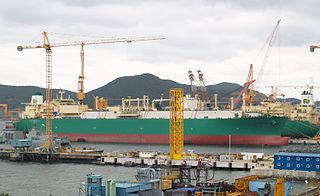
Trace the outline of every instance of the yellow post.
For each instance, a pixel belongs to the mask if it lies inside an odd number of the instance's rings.
[[[276,184],[274,186],[274,196],[284,196],[285,190],[284,188],[285,184],[284,186],[285,180],[283,178],[279,178],[278,180],[277,178]]]
[[[173,160],[179,160],[181,159],[184,152],[184,93],[183,89],[179,88],[175,88],[177,89],[171,89],[170,92],[170,159]]]

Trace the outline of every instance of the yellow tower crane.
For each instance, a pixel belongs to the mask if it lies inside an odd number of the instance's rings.
[[[183,89],[179,88],[175,88],[177,89],[171,89],[170,92],[170,159],[173,160],[179,160],[182,158],[184,151],[184,93]]]
[[[162,40],[166,38],[156,37],[151,37],[129,38],[122,38],[106,39],[96,40],[78,41],[59,43],[50,43],[48,36],[48,33],[44,31],[42,34],[43,37],[42,44],[37,45],[17,46],[17,51],[21,51],[24,49],[31,49],[42,48],[46,50],[46,142],[44,146],[48,153],[52,153],[54,150],[52,142],[52,127],[51,123],[52,113],[52,108],[51,104],[52,96],[52,52],[51,48],[56,47],[81,46],[81,75],[79,76],[78,87],[79,92],[78,92],[77,96],[80,102],[84,103],[83,102],[85,95],[83,91],[84,75],[84,54],[83,49],[84,45],[92,45],[114,43],[130,43],[140,41]]]

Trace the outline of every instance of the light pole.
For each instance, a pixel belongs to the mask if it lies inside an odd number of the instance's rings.
[[[307,196],[308,188],[308,182],[309,181],[305,180],[306,186],[306,196]]]
[[[233,161],[231,159],[231,141],[232,143],[231,139],[231,135],[228,135],[229,151],[229,161]]]
[[[293,186],[294,178],[294,174],[296,170],[297,169],[293,169],[292,172],[291,176],[292,174],[291,178],[292,176],[291,188],[290,186],[291,190],[291,195],[293,195]]]

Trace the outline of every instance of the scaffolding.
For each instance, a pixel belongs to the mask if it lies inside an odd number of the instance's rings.
[[[179,160],[181,159],[184,152],[184,93],[183,89],[179,88],[175,88],[177,89],[171,89],[170,92],[170,159],[173,160]]]

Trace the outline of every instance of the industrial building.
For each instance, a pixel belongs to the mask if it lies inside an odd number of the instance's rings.
[[[307,171],[311,171],[320,172],[320,154],[310,153],[294,153],[284,152],[274,153],[274,169],[287,170],[292,170],[292,171],[296,170]]]

